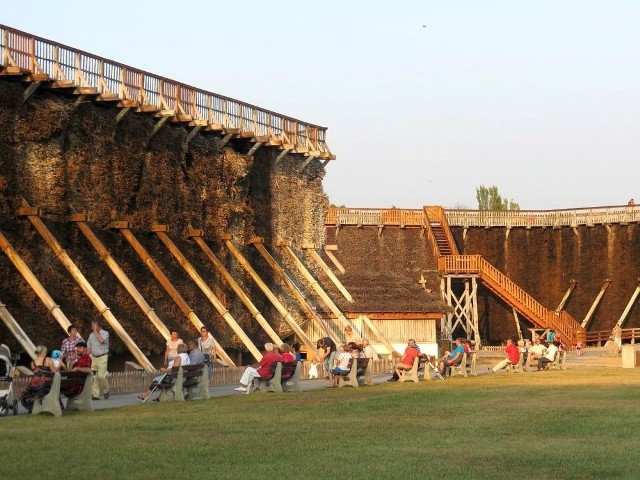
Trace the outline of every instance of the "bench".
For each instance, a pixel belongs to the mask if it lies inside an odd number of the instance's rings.
[[[400,370],[396,369],[398,376],[398,382],[403,382],[412,381],[416,383],[419,383],[418,370],[420,362],[420,356],[416,356],[413,363],[411,370]]]
[[[349,372],[344,374],[332,374],[341,377],[341,381],[338,382],[338,387],[342,387],[348,385],[358,388],[359,386],[359,379],[364,376],[366,385],[372,385],[372,378],[369,366],[370,366],[371,358],[352,358],[349,363]]]
[[[54,373],[46,372],[40,374],[51,379],[50,383],[46,382],[44,388],[33,395],[34,403],[30,413],[37,414],[47,412],[59,417],[62,416],[62,405],[61,396],[67,397],[67,403],[64,409],[68,410],[93,411],[92,390],[94,378],[92,373],[73,371],[62,371]]]
[[[523,352],[520,352],[518,363],[514,364],[511,363],[507,365],[507,371],[511,373],[523,373],[523,368],[524,356]]]
[[[457,375],[461,375],[467,378],[467,354],[465,351],[462,356],[461,360],[459,364],[449,365],[449,377],[453,377]]]
[[[265,384],[267,387],[271,386],[276,393],[283,393],[286,389],[288,383],[292,381],[292,390],[301,393],[300,380],[302,369],[302,362],[277,362],[272,365],[271,371],[273,375],[269,378],[257,377],[254,379],[254,383],[259,388],[261,384]],[[247,393],[251,390],[248,387]]]
[[[169,401],[169,391],[173,394],[172,401],[181,401],[190,400],[196,397],[203,399],[209,399],[208,382],[208,376],[205,372],[205,364],[195,364],[175,367],[168,373],[154,386],[160,391],[159,402]]]

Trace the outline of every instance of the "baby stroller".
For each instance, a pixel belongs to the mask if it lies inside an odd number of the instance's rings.
[[[12,376],[11,375],[14,369],[11,360],[11,354],[9,349],[6,345],[2,344],[0,346],[0,416],[7,416],[11,409],[14,415],[18,415],[18,400],[14,398],[12,380]]]

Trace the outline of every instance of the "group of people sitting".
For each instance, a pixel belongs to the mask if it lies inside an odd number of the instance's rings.
[[[505,355],[505,358],[492,367],[488,367],[490,372],[495,372],[511,365],[516,365],[522,361],[523,366],[535,367],[539,371],[548,369],[550,364],[555,360],[556,356],[563,346],[553,335],[550,342],[542,336],[537,336],[532,342],[528,340],[519,340],[516,345],[512,339],[507,339],[503,342]]]
[[[274,365],[279,362],[296,362],[301,360],[300,347],[300,343],[287,344],[283,344],[278,348],[272,343],[266,343],[264,346],[265,351],[260,362],[254,365],[246,367],[240,379],[240,386],[235,388],[236,391],[247,393],[252,387],[255,379],[269,379],[273,378],[274,370]],[[258,386],[255,390],[259,390]]]

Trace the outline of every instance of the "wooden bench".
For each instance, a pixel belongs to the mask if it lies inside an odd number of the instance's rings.
[[[468,353],[464,352],[460,362],[457,366],[456,364],[449,366],[450,372],[449,376],[452,377],[456,376],[457,374],[462,376],[467,377],[467,354]]]
[[[358,388],[359,386],[359,378],[364,377],[364,383],[367,385],[372,385],[372,378],[370,368],[369,369],[371,358],[352,358],[349,363],[349,372],[344,374],[332,374],[342,377],[338,383],[338,387],[342,387],[348,385]]]
[[[173,367],[155,387],[160,391],[159,401],[181,401],[190,400],[196,397],[203,399],[209,399],[208,382],[208,376],[204,364],[196,364],[183,366]],[[169,393],[173,393],[173,398],[169,398]]]
[[[254,383],[262,392],[263,390],[259,387],[264,384],[267,388],[271,387],[275,393],[282,393],[286,390],[287,385],[291,382],[291,389],[296,392],[301,392],[300,381],[302,370],[302,362],[277,362],[272,365],[271,371],[273,375],[269,378],[257,377],[254,379]],[[247,393],[249,392],[250,388],[248,388]]]
[[[418,372],[420,361],[420,356],[417,356],[414,360],[411,370],[400,370],[396,369],[398,376],[398,382],[403,382],[412,381],[418,383],[419,381]]]
[[[507,371],[511,373],[523,373],[523,368],[524,356],[523,352],[520,352],[519,359],[516,365],[511,363],[507,365]]]
[[[61,396],[65,396],[68,400],[64,410],[93,411],[92,390],[94,378],[92,373],[72,371],[63,371],[54,373],[42,373],[51,379],[48,390],[45,388],[33,396],[34,401],[31,413],[35,414],[44,413],[50,413],[56,416],[62,416],[62,405]]]

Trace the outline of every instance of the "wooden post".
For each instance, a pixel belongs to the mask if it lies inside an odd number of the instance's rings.
[[[152,229],[185,271],[202,291],[214,307],[241,340],[257,361],[262,360],[262,354],[253,343],[235,320],[231,314],[208,286],[204,280],[197,272],[193,266],[174,244],[166,233],[167,227],[162,225],[154,225]]]
[[[517,332],[519,340],[523,339],[522,333],[519,321],[518,313],[514,306],[513,308],[512,306],[512,310],[516,327]]]
[[[389,341],[387,340],[374,323],[367,315],[362,315],[361,317],[368,327],[381,342],[388,349],[392,356],[401,357],[401,354],[395,350]]]
[[[332,335],[330,330],[326,324],[318,315],[307,299],[297,286],[285,271],[271,255],[263,244],[263,240],[258,237],[254,237],[250,241],[259,252],[265,260],[271,267],[275,273],[289,288],[291,292],[305,312],[308,319],[315,323],[319,330],[323,330],[336,344],[339,343],[339,339]]]
[[[612,280],[606,279],[603,284],[599,293],[590,308],[587,314],[584,318],[580,326],[585,329],[603,296],[608,287]]]
[[[101,298],[48,229],[39,217],[37,209],[31,208],[23,198],[24,207],[19,210],[19,214],[27,217],[31,222],[54,253],[58,259],[76,281],[85,294],[94,305],[100,314],[107,322],[144,369],[149,372],[157,370],[149,361],[121,325]]]
[[[7,240],[1,232],[0,235],[0,248],[7,256],[38,296],[48,310],[58,322],[66,333],[71,323],[40,282]]]
[[[214,265],[217,270],[234,292],[247,308],[251,314],[262,327],[270,338],[278,347],[284,343],[277,333],[273,329],[261,313],[218,259],[208,246],[202,237],[202,230],[188,230],[188,236],[192,238]]]
[[[351,303],[354,301],[351,295],[329,267],[315,250],[314,245],[303,245],[303,250],[309,253],[318,266],[319,266],[331,281],[338,289],[343,296]]]
[[[146,250],[130,230],[127,222],[112,222],[109,227],[119,230],[123,236],[130,244],[147,267],[183,313],[199,332],[204,325],[196,314],[190,307]],[[219,343],[214,337],[216,353],[230,366],[236,366],[234,362],[228,354],[222,348]]]
[[[166,341],[171,338],[170,331],[147,302],[103,244],[96,236],[86,222],[87,218],[86,214],[76,214],[72,216],[71,221],[75,223],[98,254],[101,259],[109,268],[139,307]]]
[[[10,331],[18,341],[22,347],[32,359],[36,359],[35,346],[28,336],[13,317],[4,304],[0,303],[0,317]]]
[[[264,282],[241,253],[236,249],[231,240],[232,236],[226,236],[224,239],[228,249],[247,272],[282,317],[282,318],[292,329],[301,340],[312,352],[317,346],[311,341],[285,307],[271,290]]]

